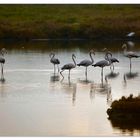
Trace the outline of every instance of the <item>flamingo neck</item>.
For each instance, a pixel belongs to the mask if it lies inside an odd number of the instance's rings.
[[[76,62],[74,58],[74,56],[72,56],[73,61],[76,68]]]
[[[52,54],[50,55],[51,59],[54,58],[55,54]]]
[[[124,47],[124,54],[128,53],[127,52],[127,47]]]
[[[89,55],[91,59],[92,64],[94,62],[91,51],[89,54]]]
[[[108,55],[109,55],[107,52],[106,56],[106,60],[110,63],[108,63],[108,66],[111,65],[111,61]]]
[[[105,59],[108,60],[109,60],[109,55],[112,57],[110,53],[106,52]]]

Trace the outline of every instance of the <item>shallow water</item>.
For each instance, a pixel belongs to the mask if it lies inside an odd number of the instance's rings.
[[[1,48],[4,47],[8,50],[8,54],[5,55],[6,63],[4,67],[4,73],[5,81],[0,81],[0,135],[3,136],[130,136],[128,135],[140,136],[140,129],[134,126],[130,127],[126,127],[113,124],[108,119],[106,111],[113,100],[118,99],[122,96],[129,96],[132,92],[135,96],[140,94],[140,85],[139,87],[140,79],[139,75],[140,67],[140,58],[132,60],[132,72],[130,76],[129,71],[129,60],[123,56],[121,46],[124,42],[119,41],[109,42],[103,42],[69,41],[61,42],[63,41],[42,42],[34,41],[36,42],[22,43],[0,43]],[[97,67],[95,68],[91,66],[88,69],[87,81],[85,75],[85,68],[81,67],[77,67],[71,71],[71,77],[68,81],[68,72],[63,72],[65,78],[62,81],[62,77],[56,72],[54,76],[53,66],[50,62],[49,54],[53,51],[60,60],[62,66],[68,62],[72,62],[71,56],[74,52],[76,56],[76,61],[77,63],[84,59],[89,57],[88,53],[91,48],[95,49],[96,54],[94,57],[95,62],[104,59],[104,54],[101,50],[106,46],[120,62],[115,64],[115,68],[114,73],[111,73],[110,68],[106,67],[104,70],[103,84],[101,78],[101,69]],[[129,49],[135,51],[140,55],[140,43],[136,41],[134,46],[130,46]],[[125,81],[124,78],[124,74],[128,74]],[[105,81],[105,76],[107,77]]]

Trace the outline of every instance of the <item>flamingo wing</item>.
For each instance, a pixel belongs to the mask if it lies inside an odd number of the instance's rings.
[[[67,69],[68,70],[74,68],[76,66],[72,63],[67,63],[69,64],[65,64],[61,69],[63,70]]]
[[[139,56],[133,52],[129,52],[125,55],[130,58],[135,57],[136,58],[140,57],[140,56]]]
[[[97,67],[103,67],[108,65],[108,61],[104,60],[102,60],[93,65],[95,67],[99,66]]]
[[[0,58],[0,63],[5,63],[5,59],[1,57]]]
[[[119,63],[119,60],[113,57],[114,58],[110,58],[110,59],[112,63],[117,62]]]
[[[81,61],[79,64],[76,65],[81,66],[88,66],[92,64],[93,63],[89,60],[85,60]]]

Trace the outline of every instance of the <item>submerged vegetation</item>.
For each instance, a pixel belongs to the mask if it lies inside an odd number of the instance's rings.
[[[68,39],[73,38],[91,39],[96,38],[125,38],[126,34],[132,31],[136,32],[137,37],[140,37],[140,5],[45,5],[47,4],[41,5],[27,5],[23,4],[19,5],[4,5],[0,4],[0,38],[3,39],[7,38],[18,39],[46,38],[57,39],[64,38]]]
[[[112,103],[111,108],[110,107],[107,111],[108,116],[109,114],[109,120],[111,120],[112,125],[115,127],[119,127],[123,129],[131,129],[135,128],[136,129],[140,129],[140,96],[136,97],[133,97],[132,93],[129,97],[124,97],[124,95],[121,99],[117,100],[116,100]]]

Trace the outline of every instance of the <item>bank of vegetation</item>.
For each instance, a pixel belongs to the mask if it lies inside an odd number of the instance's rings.
[[[117,100],[114,101],[111,106],[107,111],[108,117],[109,115],[109,121],[110,119],[112,123],[115,127],[116,126],[124,128],[134,128],[132,127],[139,129],[140,129],[140,96],[135,97],[134,98],[132,94],[128,97],[124,97],[124,95],[121,99]]]
[[[127,33],[132,31],[136,32],[136,37],[139,38],[140,36],[140,5],[44,5],[34,5],[30,4],[26,5],[4,5],[0,4],[0,39],[34,39],[38,38],[57,39],[77,39],[75,38],[84,39],[106,39],[121,38],[125,38]]]

